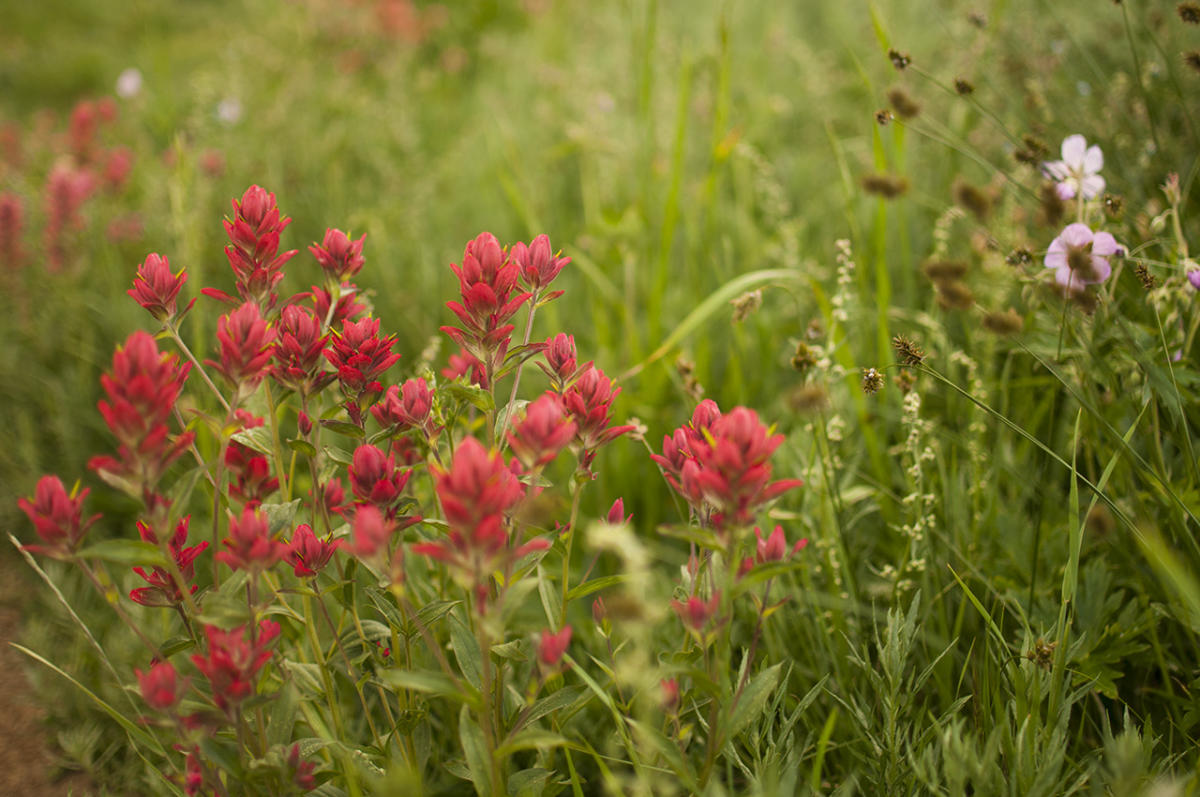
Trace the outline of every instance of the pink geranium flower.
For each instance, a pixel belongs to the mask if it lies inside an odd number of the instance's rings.
[[[1071,290],[1081,290],[1085,285],[1102,283],[1111,275],[1111,267],[1108,258],[1115,255],[1124,256],[1124,250],[1108,232],[1093,232],[1086,224],[1074,223],[1067,226],[1050,245],[1044,260],[1045,266],[1055,271],[1055,279],[1057,283]]]
[[[1043,173],[1058,183],[1056,191],[1060,199],[1069,200],[1080,194],[1085,200],[1094,198],[1104,191],[1106,181],[1097,174],[1103,167],[1103,153],[1097,145],[1088,146],[1085,137],[1076,133],[1064,139],[1061,150],[1062,160],[1046,162],[1042,164]]]

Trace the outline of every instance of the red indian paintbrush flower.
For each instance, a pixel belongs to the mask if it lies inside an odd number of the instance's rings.
[[[83,503],[90,490],[86,489],[68,494],[58,476],[46,475],[38,481],[32,501],[23,497],[18,500],[18,507],[24,511],[34,525],[37,535],[46,544],[22,546],[24,550],[58,558],[67,556],[78,548],[87,530],[101,515],[95,515],[85,520],[83,516]]]
[[[330,290],[324,287],[312,286],[310,290],[293,297],[290,302],[306,299],[312,300],[314,312],[325,329],[337,329],[347,320],[353,320],[367,310],[367,305],[357,301],[359,290],[357,286],[348,282],[343,282],[340,286],[336,304]]]
[[[230,526],[230,536],[222,541],[228,550],[217,552],[216,559],[234,570],[244,570],[252,572],[260,572],[268,569],[283,558],[288,546],[271,536],[268,520],[257,508],[246,507],[240,517],[231,519]]]
[[[672,601],[670,606],[678,615],[685,626],[690,630],[702,635],[708,627],[716,618],[720,601],[720,592],[715,592],[709,600],[705,601],[696,596],[689,597],[686,602]]]
[[[359,322],[345,321],[339,334],[335,332],[329,347],[324,350],[324,355],[337,371],[337,376],[343,393],[347,399],[346,408],[353,422],[361,425],[362,404],[373,404],[384,390],[378,379],[402,356],[391,351],[396,341],[395,335],[379,337],[379,319],[367,318]]]
[[[274,290],[283,277],[282,266],[296,254],[296,249],[279,253],[280,235],[290,222],[290,218],[282,217],[273,194],[255,184],[247,189],[240,201],[233,200],[234,217],[223,222],[230,244],[225,251],[235,278],[237,292],[243,302],[253,302],[269,313],[278,300]],[[232,305],[238,304],[237,300],[217,289],[207,288],[201,292]]]
[[[761,529],[756,526],[754,530],[756,538],[756,563],[761,564],[772,562],[784,561],[807,546],[808,538],[801,538],[789,550],[782,526],[776,525],[773,531],[765,540],[762,536]]]
[[[326,231],[321,245],[314,244],[308,247],[329,279],[335,282],[339,282],[358,273],[364,264],[363,249],[365,234],[356,241],[340,230],[331,228]]]
[[[538,654],[539,662],[547,668],[557,668],[561,663],[563,657],[569,645],[572,635],[572,626],[564,625],[562,629],[557,633],[547,630],[542,632],[539,637]]]
[[[133,567],[134,571],[151,586],[133,589],[129,595],[130,599],[142,605],[157,607],[174,607],[183,602],[184,597],[174,577],[168,569],[156,566],[147,571],[144,567]],[[194,546],[186,547],[190,519],[190,515],[180,520],[168,543],[168,553],[173,559],[185,583],[189,583],[194,579],[195,559],[208,548],[208,542],[204,541]],[[157,544],[156,531],[142,521],[137,521],[137,527],[140,536],[144,541]],[[189,594],[195,594],[198,587],[192,584]]]
[[[188,277],[185,269],[181,269],[176,275],[171,272],[168,259],[152,252],[139,267],[131,289],[126,292],[156,319],[164,323],[171,324],[183,315],[178,313],[176,304],[178,295]],[[190,310],[195,301],[193,298],[183,312]]]
[[[273,353],[275,364],[272,369],[272,376],[282,385],[304,395],[310,395],[322,389],[336,377],[334,373],[322,370],[323,363],[322,352],[328,342],[328,335],[322,333],[322,322],[312,311],[300,305],[291,304],[283,308],[277,332],[277,338]]]
[[[538,538],[513,549],[504,523],[505,514],[521,501],[525,492],[524,487],[508,467],[499,452],[490,452],[474,438],[467,437],[458,445],[449,469],[434,467],[435,485],[449,528],[447,538],[413,546],[413,552],[446,562],[460,583],[474,590],[480,606],[486,598],[492,572],[534,551],[549,548],[549,542]]]
[[[395,506],[401,497],[411,475],[411,471],[400,472],[396,468],[394,455],[385,455],[381,450],[371,444],[363,444],[356,449],[348,472],[353,493],[360,503],[373,505],[394,519]]]
[[[328,564],[337,548],[335,541],[324,541],[318,538],[308,524],[301,524],[296,528],[283,560],[294,567],[294,573],[297,577],[308,578],[313,577]]]
[[[347,547],[354,555],[364,559],[371,559],[386,550],[392,535],[397,529],[397,525],[391,521],[374,505],[368,504],[357,508],[352,521],[351,542]]]
[[[513,295],[521,268],[501,247],[494,235],[484,232],[466,245],[462,265],[450,264],[459,279],[462,302],[451,301],[446,305],[461,321],[464,328],[445,326],[440,328],[466,351],[483,364],[487,373],[494,373],[503,361],[513,328],[507,321],[531,295],[528,291]]]
[[[67,238],[68,233],[83,226],[84,220],[80,213],[83,204],[95,189],[95,178],[88,170],[59,165],[54,167],[47,179],[45,190],[46,221],[43,232],[50,270],[54,272],[61,270],[67,263],[69,242]]]
[[[159,351],[153,337],[143,331],[137,331],[115,352],[111,372],[101,376],[101,384],[108,398],[98,403],[99,411],[119,443],[118,458],[95,457],[88,464],[109,482],[143,497],[159,480],[169,464],[190,444],[194,436],[193,432],[185,432],[171,439],[167,424],[190,369],[190,364],[180,364],[177,355]]]
[[[237,389],[241,398],[251,395],[268,373],[273,349],[274,331],[263,318],[258,305],[249,301],[219,319],[217,334],[219,342],[220,362],[206,361],[222,374]]]
[[[158,661],[145,673],[135,668],[135,672],[143,698],[152,709],[163,712],[169,712],[179,704],[188,686],[189,678],[180,679],[173,665],[167,661]]]
[[[371,414],[382,427],[391,429],[396,432],[409,428],[426,429],[432,407],[433,397],[428,384],[423,378],[411,378],[399,387],[393,385],[389,387],[383,399],[371,409]]]
[[[448,362],[448,367],[441,370],[441,375],[449,380],[454,380],[460,377],[466,377],[469,384],[476,385],[485,389],[489,389],[489,382],[482,362],[464,349],[460,349],[459,353],[450,355]]]
[[[562,393],[584,372],[592,367],[592,362],[588,362],[581,367],[578,366],[574,337],[561,332],[541,345],[546,364],[536,360],[536,365],[549,376],[556,391]]]
[[[611,426],[611,405],[620,392],[599,368],[592,367],[584,372],[563,394],[563,404],[577,425],[576,439],[583,451],[580,457],[580,468],[589,469],[598,449],[602,446],[634,429],[633,425]]]
[[[527,469],[540,468],[551,462],[576,435],[577,425],[566,415],[561,398],[552,393],[546,393],[527,406],[524,417],[514,424],[507,438],[514,455]]]
[[[522,282],[532,291],[536,292],[550,284],[564,267],[572,260],[568,257],[556,256],[552,250],[548,236],[542,233],[527,246],[520,241],[511,247],[510,257],[518,265]],[[555,298],[563,293],[558,291],[545,297],[546,299]]]
[[[217,706],[228,714],[238,705],[255,694],[255,680],[259,672],[272,655],[269,647],[280,632],[280,627],[277,623],[263,619],[258,626],[257,640],[246,640],[246,626],[227,631],[211,626],[205,626],[208,649],[208,655],[193,654],[192,662],[208,679],[212,687],[213,699]]]

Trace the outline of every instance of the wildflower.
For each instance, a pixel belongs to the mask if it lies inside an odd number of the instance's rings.
[[[353,320],[367,310],[367,305],[357,301],[359,290],[353,283],[343,282],[339,287],[336,303],[330,289],[324,287],[312,286],[310,290],[293,297],[292,301],[303,298],[311,299],[316,317],[320,320],[324,328],[335,329],[348,320]]]
[[[47,179],[45,190],[46,220],[43,233],[51,271],[61,270],[67,263],[67,232],[82,228],[84,220],[80,214],[81,207],[95,189],[95,180],[91,173],[85,170],[60,165],[54,167]]]
[[[289,750],[286,760],[286,765],[289,781],[304,793],[315,789],[317,784],[314,776],[315,764],[310,761],[302,761],[299,743],[295,743]]]
[[[660,683],[660,688],[662,693],[661,700],[661,704],[665,713],[672,716],[676,714],[679,708],[680,702],[680,694],[679,685],[677,679],[672,678],[670,679],[663,679]]]
[[[157,482],[166,468],[192,441],[195,433],[185,432],[171,440],[167,424],[190,369],[190,364],[180,364],[177,355],[159,351],[152,336],[139,329],[114,354],[111,372],[101,376],[101,385],[107,397],[98,403],[98,409],[117,441],[119,458],[97,457],[88,462],[91,468],[123,489],[146,492]]]
[[[134,571],[151,586],[132,589],[129,595],[130,599],[142,605],[157,607],[171,607],[179,605],[184,599],[181,590],[172,573],[165,568],[154,566],[149,572],[143,567],[133,567]],[[180,520],[167,544],[167,554],[172,557],[184,583],[188,585],[194,578],[195,561],[208,547],[208,542],[204,541],[195,546],[186,547],[190,520],[190,515]],[[138,521],[136,526],[143,541],[158,544],[157,532],[144,522]],[[199,586],[191,585],[189,594],[195,594]]]
[[[225,159],[221,151],[216,149],[206,149],[201,154],[199,158],[199,164],[201,171],[208,176],[214,178],[219,177],[225,172]]]
[[[876,369],[872,367],[862,369],[862,377],[861,382],[863,391],[868,394],[874,394],[883,388],[885,383],[884,376]]]
[[[551,283],[565,266],[570,263],[570,257],[558,257],[553,253],[548,236],[542,233],[527,246],[521,242],[514,244],[510,252],[510,258],[518,265],[520,277],[524,285],[536,293]],[[558,291],[546,298],[557,298],[562,292]]]
[[[524,416],[514,425],[506,437],[516,458],[528,469],[545,467],[576,435],[577,425],[565,413],[562,400],[555,393],[547,392],[527,406]]]
[[[177,297],[188,277],[185,269],[181,269],[177,274],[172,274],[168,259],[155,253],[150,253],[139,267],[131,289],[126,292],[156,319],[166,324],[171,324],[181,317],[176,305]],[[190,310],[195,299],[184,309],[184,313]]]
[[[115,90],[118,96],[124,99],[129,99],[138,95],[142,89],[143,83],[143,74],[136,68],[131,67],[122,71],[118,76],[115,86]]]
[[[594,623],[599,627],[603,628],[604,624],[607,619],[607,610],[602,597],[597,597],[592,604],[592,615]]]
[[[565,625],[559,632],[555,633],[548,630],[541,633],[538,648],[538,658],[540,663],[548,668],[556,668],[561,664],[562,658],[568,648],[572,635],[572,629],[571,625]]]
[[[522,275],[521,266],[504,251],[492,233],[482,233],[466,245],[461,266],[451,263],[451,268],[459,279],[462,302],[451,301],[446,305],[461,321],[464,328],[445,326],[440,329],[482,363],[486,374],[492,374],[503,362],[513,328],[507,321],[532,294],[527,292],[513,294],[518,278]]]
[[[380,403],[371,408],[371,413],[381,426],[397,431],[409,428],[418,428],[425,429],[430,418],[433,396],[425,379],[421,378],[411,378],[399,387],[391,385]]]
[[[24,207],[19,195],[9,192],[0,193],[0,267],[14,270],[24,263],[25,257],[21,244],[22,229],[24,224]]]
[[[98,128],[100,120],[96,105],[92,101],[84,100],[76,104],[72,110],[68,126],[69,146],[79,163],[86,164],[90,163],[95,147],[95,134]]]
[[[296,249],[279,253],[280,235],[292,220],[281,216],[274,194],[254,184],[243,195],[240,202],[232,199],[234,218],[222,220],[230,244],[224,249],[234,275],[237,291],[243,302],[255,302],[265,311],[273,309],[277,299],[274,289],[283,278],[282,267],[296,254]],[[231,304],[237,304],[236,300],[219,290],[206,288],[203,293]]]
[[[362,252],[365,238],[365,234],[356,241],[340,230],[328,228],[320,245],[314,244],[308,247],[329,279],[338,282],[358,274],[365,262]]]
[[[763,539],[760,528],[755,527],[756,545],[755,563],[761,564],[772,562],[784,561],[807,546],[808,538],[801,538],[789,549],[781,526],[777,524],[767,539]]]
[[[450,355],[447,368],[441,369],[441,375],[449,380],[454,380],[464,376],[468,383],[486,389],[490,386],[481,361],[461,348],[459,353]]]
[[[217,552],[216,559],[234,570],[245,570],[254,573],[269,569],[285,555],[287,548],[285,544],[271,536],[268,520],[257,508],[245,507],[240,518],[233,518],[230,523],[230,535],[222,542],[229,550]]]
[[[612,525],[627,524],[632,520],[632,514],[624,516],[624,503],[622,498],[617,498],[611,506],[606,518],[607,522]]]
[[[335,333],[324,355],[337,371],[337,376],[344,394],[352,401],[356,402],[366,393],[382,393],[383,389],[378,380],[384,372],[398,361],[402,355],[392,353],[391,349],[396,341],[395,335],[380,337],[379,332],[380,320],[367,317],[360,322],[344,321],[340,333]]]
[[[304,395],[310,395],[320,391],[335,378],[336,374],[322,369],[323,362],[322,353],[329,340],[328,335],[322,334],[321,320],[309,309],[300,305],[290,304],[283,308],[277,330],[276,341],[271,353],[275,362],[270,373],[279,383]]]
[[[18,507],[24,511],[34,525],[37,535],[46,544],[23,546],[24,550],[60,558],[76,550],[89,527],[99,519],[99,514],[83,520],[83,503],[89,492],[88,488],[68,494],[58,476],[46,475],[38,481],[32,501],[26,498],[18,498]]]
[[[560,393],[564,391],[584,372],[592,367],[592,363],[588,362],[581,367],[578,364],[574,338],[564,333],[559,333],[542,344],[542,352],[546,363],[537,362],[538,367],[550,377],[556,390]]]
[[[720,601],[720,592],[715,592],[709,600],[705,601],[696,596],[689,597],[686,602],[672,601],[671,606],[685,626],[693,632],[703,633],[716,617]]]
[[[354,555],[364,559],[372,559],[387,548],[389,540],[397,528],[396,524],[386,518],[379,508],[371,504],[366,504],[356,509],[353,519],[351,535],[352,542],[348,547]]]
[[[242,118],[243,112],[243,107],[241,101],[235,97],[228,97],[221,100],[216,107],[216,116],[219,121],[227,126],[231,126],[237,123]]]
[[[1189,283],[1194,290],[1200,291],[1200,270],[1189,270],[1186,275]]]
[[[219,341],[220,363],[210,360],[206,363],[212,365],[244,396],[250,396],[269,372],[269,366],[273,351],[275,332],[262,317],[258,303],[247,301],[238,308],[224,315],[218,321],[217,337]]]
[[[104,164],[103,174],[104,182],[110,191],[116,191],[123,187],[133,167],[134,157],[133,152],[127,148],[121,147],[109,151]]]
[[[761,307],[763,299],[761,289],[757,289],[745,293],[729,302],[734,306],[733,321],[736,323],[740,323],[754,313]]]
[[[798,372],[803,374],[817,365],[818,359],[817,353],[804,341],[797,342],[796,349],[790,361],[791,367]]]
[[[394,518],[395,505],[399,500],[411,475],[411,471],[400,472],[396,468],[394,455],[385,456],[381,450],[370,444],[359,445],[355,451],[348,471],[352,490],[360,505],[371,504]]]
[[[668,474],[668,479],[695,508],[707,507],[712,525],[718,530],[749,523],[758,506],[803,483],[797,479],[770,482],[771,470],[769,458],[784,440],[784,435],[772,435],[753,410],[737,407],[728,413],[715,417],[707,427],[703,423],[704,419],[693,417],[693,432],[685,435],[689,456],[684,456],[677,478]],[[709,411],[717,409],[712,402]],[[655,457],[662,465],[665,459]]]
[[[1105,180],[1097,174],[1103,168],[1103,155],[1099,147],[1095,145],[1088,147],[1086,140],[1082,135],[1075,134],[1064,139],[1061,149],[1062,160],[1042,163],[1042,171],[1046,176],[1057,182],[1056,193],[1059,198],[1065,201],[1080,195],[1085,199],[1091,199],[1100,195],[1105,187]]]
[[[1033,258],[1033,253],[1026,247],[1019,247],[1011,252],[1005,259],[1006,264],[1011,266],[1024,265],[1032,262]]]
[[[907,53],[903,53],[891,48],[888,52],[888,56],[894,67],[897,71],[902,71],[908,67],[911,63],[911,58]]]
[[[255,694],[255,679],[272,654],[269,647],[281,631],[279,624],[269,620],[262,620],[258,626],[256,638],[246,639],[246,625],[227,631],[211,626],[204,626],[208,647],[208,655],[193,654],[192,662],[208,679],[212,687],[213,699],[217,706],[228,714],[245,700]]]
[[[1139,280],[1142,284],[1144,289],[1148,291],[1152,290],[1156,284],[1156,280],[1154,276],[1149,270],[1145,264],[1141,263],[1137,263],[1134,268],[1135,273]]]
[[[333,541],[323,541],[316,537],[309,524],[301,524],[296,529],[284,555],[284,561],[293,567],[296,577],[313,577],[329,563],[337,547]]]
[[[1108,258],[1114,256],[1123,256],[1124,250],[1108,232],[1093,232],[1086,224],[1074,223],[1067,226],[1051,243],[1044,259],[1045,267],[1054,270],[1056,283],[1070,290],[1081,290],[1085,285],[1103,282],[1111,275],[1111,267]]]
[[[886,109],[881,109],[875,112],[875,121],[881,126],[886,126],[894,119],[892,112]]]
[[[593,367],[584,372],[563,394],[563,403],[576,425],[576,439],[583,450],[580,462],[582,468],[589,468],[598,448],[634,429],[631,425],[611,426],[611,405],[620,392],[600,369]]]
[[[529,553],[550,547],[545,539],[535,539],[514,549],[510,544],[509,535],[504,526],[505,516],[524,497],[524,487],[505,463],[500,453],[487,451],[475,438],[467,437],[458,446],[449,468],[434,467],[435,488],[449,527],[446,539],[412,546],[413,552],[446,562],[460,583],[473,589],[478,600],[485,601],[492,572],[503,566],[508,566]]]
[[[224,464],[232,479],[229,488],[230,494],[242,502],[247,507],[259,506],[264,499],[279,488],[279,479],[271,476],[269,462],[266,456],[259,453],[233,439],[226,449]],[[264,426],[264,420],[242,410],[237,410],[235,414],[242,423],[245,430]]]
[[[167,661],[156,662],[147,673],[135,669],[143,699],[153,709],[163,712],[169,712],[179,704],[188,685],[189,679],[180,679],[173,665]]]

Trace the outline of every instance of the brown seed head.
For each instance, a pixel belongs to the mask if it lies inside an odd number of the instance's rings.
[[[816,353],[809,345],[802,341],[797,344],[796,350],[791,359],[791,365],[793,369],[800,373],[805,373],[816,365],[818,360]]]
[[[919,115],[922,106],[912,98],[903,88],[896,86],[887,91],[887,98],[896,115],[900,118],[906,120],[914,118]]]
[[[925,355],[921,348],[912,340],[903,335],[898,335],[893,338],[892,343],[893,347],[896,351],[901,364],[909,366],[915,366],[919,365],[923,362]]]
[[[1185,64],[1194,71],[1200,73],[1200,50],[1194,50],[1184,53],[1183,57]]]
[[[942,308],[964,310],[969,308],[975,303],[974,294],[965,283],[951,280],[937,282],[937,299]]]
[[[891,111],[887,109],[881,109],[875,112],[875,121],[881,126],[886,126],[893,120],[893,115]]]
[[[867,193],[879,196],[888,200],[897,198],[903,195],[908,190],[908,181],[905,177],[880,174],[870,174],[862,177],[861,182],[862,187]]]
[[[900,391],[902,395],[906,395],[911,392],[916,382],[916,377],[913,372],[907,369],[900,369],[894,379],[895,384]]]
[[[883,375],[874,367],[862,369],[862,388],[865,394],[872,394],[876,393],[884,387],[885,383]]]
[[[967,80],[962,78],[956,78],[954,82],[955,91],[961,96],[966,96],[971,94],[975,91],[973,84]]]
[[[827,407],[829,403],[828,394],[824,386],[817,384],[807,384],[796,387],[787,394],[787,401],[792,410],[799,414],[809,414],[821,411]]]
[[[984,315],[982,323],[985,329],[997,335],[1006,336],[1016,334],[1021,331],[1023,324],[1023,318],[1011,308],[1003,311],[989,312]]]
[[[888,55],[895,69],[901,72],[911,64],[911,59],[909,55],[894,49],[890,49]]]
[[[1187,24],[1200,25],[1200,4],[1193,2],[1180,2],[1177,7],[1177,12],[1181,20]]]
[[[1149,271],[1145,264],[1141,263],[1137,263],[1134,268],[1136,276],[1138,277],[1145,290],[1150,291],[1156,286],[1156,278]]]
[[[959,280],[967,274],[968,265],[965,261],[957,260],[932,260],[926,262],[922,267],[923,273],[930,279],[936,282],[950,280]]]
[[[1011,266],[1025,265],[1032,262],[1033,256],[1031,251],[1026,247],[1019,247],[1011,252],[1005,259],[1007,264]]]
[[[985,191],[967,182],[959,176],[954,182],[952,192],[956,204],[969,211],[981,221],[985,221],[991,211],[992,199]]]

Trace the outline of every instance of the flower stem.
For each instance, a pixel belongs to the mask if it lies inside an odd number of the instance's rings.
[[[207,373],[204,368],[181,337],[175,325],[165,325],[165,329],[169,332],[173,340],[186,357],[192,362],[202,379],[216,397],[221,405],[228,412],[232,411],[230,405]]]
[[[514,379],[504,418],[498,433],[499,443],[503,444],[503,435],[511,419],[513,403],[516,399],[524,364],[524,358],[518,364],[514,375]],[[531,336],[532,326],[537,305],[538,291],[535,291],[530,300],[529,311],[527,318],[524,339],[522,346],[528,346]]]
[[[565,550],[563,557],[561,587],[561,601],[558,627],[560,631],[565,624],[566,620],[569,586],[570,569],[569,570],[579,506],[584,483],[576,480],[569,522],[566,532]]]

